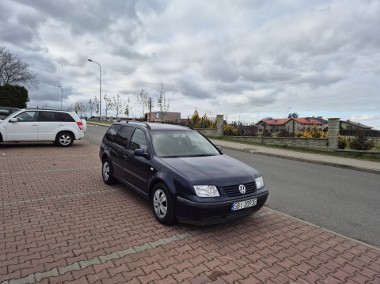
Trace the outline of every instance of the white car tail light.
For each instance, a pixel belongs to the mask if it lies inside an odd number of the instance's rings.
[[[77,124],[81,131],[82,130],[83,132],[83,122],[82,121],[78,121]]]

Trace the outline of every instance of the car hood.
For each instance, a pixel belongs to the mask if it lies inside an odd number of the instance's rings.
[[[233,158],[223,154],[217,156],[195,157],[171,158],[162,158],[161,160],[173,168],[174,170],[188,179],[195,185],[201,185],[210,184],[218,186],[222,186],[229,185],[252,182],[254,178],[261,175],[257,170]]]

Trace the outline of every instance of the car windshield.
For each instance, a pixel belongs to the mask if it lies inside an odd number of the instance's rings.
[[[8,112],[10,111],[4,111],[0,110],[0,120],[3,120],[12,113]]]
[[[188,130],[154,130],[156,131],[151,131],[152,141],[155,152],[158,157],[185,157],[206,156],[210,156],[221,155],[218,151],[209,141],[196,131]]]
[[[19,110],[16,108],[8,108],[0,107],[0,120],[3,120],[15,112]]]

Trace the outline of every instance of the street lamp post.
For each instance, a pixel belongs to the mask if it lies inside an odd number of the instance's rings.
[[[98,62],[91,60],[93,59],[88,59],[89,62],[91,62],[95,63],[99,66],[100,70],[100,115],[99,119],[101,122],[101,108],[102,110],[101,105],[101,72],[102,74],[101,70],[101,66]]]
[[[61,89],[62,94],[61,97],[61,109],[62,111],[62,107],[63,95],[63,90],[61,86],[57,86]]]

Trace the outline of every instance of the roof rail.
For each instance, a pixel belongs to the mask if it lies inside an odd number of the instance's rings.
[[[152,122],[155,123],[167,124],[178,125],[190,128],[190,129],[194,129],[194,128],[184,123],[178,122],[180,123],[171,122],[162,121],[158,122]]]
[[[151,129],[150,125],[146,122],[134,120],[127,120],[126,123],[137,123],[145,125],[150,131]]]
[[[148,129],[151,130],[151,126],[146,122],[143,122],[143,124],[145,124]]]

